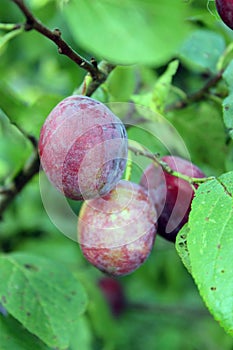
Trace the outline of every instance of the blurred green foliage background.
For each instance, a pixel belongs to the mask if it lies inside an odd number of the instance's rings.
[[[180,260],[173,245],[157,236],[152,253],[146,263],[132,275],[118,279],[126,298],[126,305],[117,319],[111,312],[108,302],[98,286],[98,280],[104,276],[83,259],[78,244],[61,234],[46,213],[41,198],[37,174],[6,210],[0,222],[0,248],[2,254],[14,252],[30,253],[47,258],[55,265],[59,262],[75,275],[84,286],[89,300],[85,314],[78,317],[75,329],[70,335],[69,350],[121,349],[188,350],[233,350],[232,338],[224,332],[208,312],[191,277]],[[143,63],[143,54],[140,64],[118,66],[110,75],[106,83],[95,92],[93,97],[107,103],[141,101],[146,107],[150,107],[154,96],[163,89],[157,83],[171,61],[178,58],[180,65],[174,77],[166,75],[168,91],[156,100],[163,103],[165,120],[173,125],[183,140],[194,163],[201,167],[209,175],[218,175],[232,169],[233,161],[232,145],[222,119],[222,100],[227,94],[227,86],[223,80],[202,98],[182,109],[165,109],[178,99],[201,88],[218,70],[219,61],[233,37],[232,33],[217,19],[213,2],[208,3],[213,14],[207,9],[207,1],[188,1],[184,12],[190,23],[189,29],[181,22],[177,37],[177,51],[172,47],[173,55],[166,52],[157,60]],[[73,93],[83,82],[86,73],[66,57],[57,54],[57,46],[33,30],[19,35],[0,47],[0,186],[7,185],[27,161],[33,150],[31,144],[12,122],[28,133],[37,137],[44,120],[52,108],[63,98]],[[60,28],[64,39],[79,53],[89,59],[93,56],[101,60],[101,48],[92,53],[93,42],[89,43],[94,30],[89,23],[92,18],[83,17],[82,28],[84,38],[79,38],[79,32],[74,26],[74,19],[64,1],[43,0],[31,0],[26,2],[38,18],[50,28]],[[0,313],[0,349],[20,350],[31,349],[52,349],[34,336],[10,315],[6,317]],[[169,151],[151,135],[135,126],[128,129],[129,138],[144,145],[154,152],[164,154]],[[0,6],[0,22],[18,23],[24,21],[23,16],[12,1],[2,0]],[[176,9],[172,2],[166,1],[167,11],[164,16],[169,27],[168,19],[176,15],[183,4]],[[138,182],[142,173],[133,167],[132,180]],[[179,154],[181,145],[171,142],[170,149]],[[70,202],[73,210],[77,216],[81,204]],[[156,37],[162,36],[165,27],[157,25]],[[87,10],[85,6],[91,6],[91,2],[80,2],[83,8],[78,17]],[[120,8],[121,4],[114,1],[104,5]],[[176,39],[176,28],[172,28],[171,42]],[[106,47],[106,55],[111,57],[111,47]],[[132,8],[138,1],[126,1]],[[79,1],[69,1],[78,9]],[[0,30],[0,41],[6,32]],[[83,45],[86,30],[87,45]],[[5,283],[0,273],[0,285]],[[34,323],[40,323],[35,314]],[[55,316],[59,317],[59,304]],[[225,60],[231,60],[232,56],[226,56]],[[61,349],[58,344],[54,349]],[[142,43],[138,40],[139,49]]]

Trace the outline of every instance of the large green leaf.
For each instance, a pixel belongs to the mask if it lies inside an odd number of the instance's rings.
[[[233,335],[233,282],[232,263],[233,241],[233,171],[223,175],[218,179],[207,182],[199,187],[192,205],[192,209],[189,221],[189,232],[187,238],[187,244],[190,258],[192,273],[201,294],[210,311],[214,316],[216,320],[220,323],[229,334]]]
[[[26,329],[36,335],[48,345],[60,349],[65,349],[70,344],[70,337],[77,323],[78,316],[85,310],[87,300],[86,295],[81,284],[63,265],[48,259],[21,253],[14,253],[16,254],[3,255],[0,260],[1,280],[5,282],[0,284],[0,294],[1,302],[8,312],[23,324]]]
[[[33,350],[31,349],[40,350],[49,350],[49,348],[33,335],[24,329],[21,324],[11,317],[10,316],[4,317],[0,314],[0,327],[1,331],[0,334],[0,338],[1,350]]]
[[[184,265],[189,272],[190,274],[191,272],[191,266],[189,254],[187,246],[187,236],[189,232],[189,230],[188,225],[185,225],[179,232],[176,238],[175,246],[178,253]]]
[[[71,0],[68,4],[65,10],[67,21],[70,29],[77,43],[92,54],[96,55],[117,63],[129,64],[133,63],[156,64],[160,64],[173,56],[187,33],[188,28],[187,15],[189,5],[182,1],[177,1],[172,5],[170,0],[157,1],[151,0],[126,0],[122,1],[116,0]]]
[[[221,54],[222,54],[225,48],[225,44],[224,40],[222,36],[212,31],[204,30],[197,30],[190,35],[186,40],[183,45],[180,51],[180,58],[186,63],[192,67],[200,70],[216,72],[217,68],[217,63]]]

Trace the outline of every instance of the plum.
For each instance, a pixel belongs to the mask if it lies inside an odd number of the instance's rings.
[[[158,234],[170,241],[175,242],[177,234],[179,231],[188,220],[189,213],[191,209],[191,203],[194,196],[194,191],[191,185],[186,181],[170,174],[164,171],[161,166],[158,166],[152,163],[145,170],[140,182],[143,187],[147,189],[157,210],[158,216]],[[191,177],[202,178],[206,175],[196,166],[187,160],[177,156],[168,156],[170,155],[162,157],[162,160],[168,164],[170,168],[183,174]]]
[[[155,207],[143,187],[129,181],[121,180],[112,191],[103,197],[90,200],[83,203],[79,216],[78,225],[78,239],[83,254],[88,261],[100,270],[112,276],[120,276],[128,274],[132,272],[142,264],[150,254],[155,239],[157,215]]]
[[[229,28],[233,29],[233,0],[216,0],[215,2],[218,13],[222,20]]]
[[[126,129],[120,119],[113,114],[105,105],[91,98],[84,96],[74,95],[66,98],[59,103],[51,112],[45,121],[41,130],[38,148],[42,167],[51,183],[61,192],[67,197],[76,200],[90,199],[99,197],[104,195],[113,189],[120,180],[124,171],[126,164],[128,145]]]

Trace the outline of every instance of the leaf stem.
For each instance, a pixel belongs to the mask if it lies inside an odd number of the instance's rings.
[[[18,29],[19,29],[23,26],[21,24],[9,23],[0,23],[0,30],[8,31],[12,31]]]
[[[202,178],[190,177],[181,173],[170,168],[168,164],[162,160],[161,159],[159,155],[155,154],[153,154],[144,149],[139,149],[129,145],[128,147],[130,151],[132,151],[135,155],[139,155],[144,156],[150,159],[158,165],[160,165],[164,171],[171,175],[187,181],[190,185],[199,184],[215,179],[215,177],[206,177]]]

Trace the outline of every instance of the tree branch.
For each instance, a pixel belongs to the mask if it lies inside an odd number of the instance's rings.
[[[185,99],[182,99],[170,104],[165,108],[165,112],[168,112],[174,110],[181,109],[186,107],[191,103],[200,101],[209,91],[213,86],[214,86],[221,80],[224,70],[221,70],[209,80],[206,83],[201,89],[193,93],[188,95]]]
[[[111,72],[116,66],[115,65],[105,61],[101,61],[98,66],[99,72],[100,70],[103,74],[104,75],[97,80],[92,79],[87,88],[86,95],[87,96],[91,96],[97,89],[102,83],[104,83],[107,78]]]
[[[35,152],[29,160],[13,179],[11,183],[5,187],[0,188],[0,221],[2,218],[2,214],[14,199],[21,191],[24,187],[33,177],[33,176],[39,172],[40,164],[40,162],[39,157],[37,152]]]
[[[24,0],[11,0],[16,4],[24,15],[26,19],[26,22],[23,28],[27,31],[34,29],[35,30],[52,41],[57,45],[59,53],[64,55],[68,57],[73,61],[80,67],[86,70],[91,76],[98,86],[107,78],[104,72],[98,69],[97,65],[90,62],[81,56],[76,52],[62,39],[60,30],[56,29],[52,31],[41,23],[38,19],[36,19],[32,13],[27,7],[24,2]]]
[[[33,149],[33,152],[29,160],[25,164],[21,170],[17,173],[10,183],[5,186],[0,186],[0,221],[2,218],[2,214],[8,207],[14,199],[22,190],[33,177],[33,176],[39,172],[40,166],[40,161],[37,148],[38,148],[38,141],[34,136],[30,134],[25,131],[14,122],[11,122],[31,144]]]

